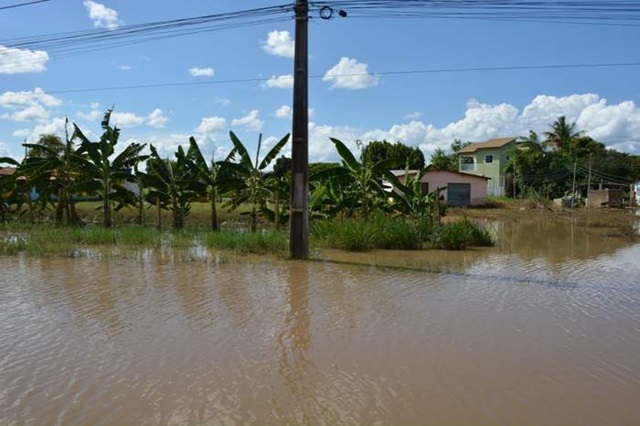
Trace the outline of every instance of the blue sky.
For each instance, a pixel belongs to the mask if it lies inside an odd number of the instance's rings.
[[[585,24],[504,20],[364,17],[355,10],[349,17],[321,20],[315,12],[310,22],[310,161],[329,161],[338,159],[328,136],[340,138],[353,147],[356,140],[396,139],[423,150],[427,158],[438,147],[447,148],[454,139],[483,141],[493,137],[527,135],[530,129],[543,133],[559,115],[565,115],[593,137],[618,150],[640,154],[640,66],[452,71],[456,69],[640,62],[637,45],[640,29],[632,20],[593,20]],[[206,151],[222,155],[229,150],[228,130],[234,130],[247,145],[254,148],[260,132],[269,144],[291,131],[291,84],[294,23],[291,14],[282,14],[279,21],[89,51],[78,51],[91,46],[77,45],[70,53],[48,48],[15,49],[15,39],[76,31],[114,31],[131,25],[277,5],[276,1],[128,0],[53,0],[29,6],[0,10],[0,155],[22,156],[24,140],[35,141],[40,133],[64,133],[64,116],[95,137],[99,134],[100,118],[106,109],[115,105],[114,121],[122,128],[122,140],[152,143],[169,156],[193,134]],[[127,86],[197,83],[193,85],[131,89]],[[0,7],[22,1],[0,0]]]

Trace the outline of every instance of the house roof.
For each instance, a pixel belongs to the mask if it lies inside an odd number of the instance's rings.
[[[17,169],[10,167],[0,167],[0,175],[12,175],[15,171]]]
[[[427,166],[427,173],[449,173],[475,178],[490,180],[491,178],[485,176],[469,173],[457,171],[444,170],[440,170],[436,169],[431,166]],[[391,170],[391,173],[398,177],[404,177],[408,171],[408,175],[412,175],[416,174],[419,170]]]
[[[500,148],[516,140],[516,137],[505,137],[503,138],[497,138],[491,139],[485,142],[474,143],[457,151],[458,154],[467,153],[474,153],[479,149]]]

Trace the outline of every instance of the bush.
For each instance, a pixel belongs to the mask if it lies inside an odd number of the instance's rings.
[[[465,218],[463,220],[441,225],[433,235],[433,243],[435,247],[451,250],[462,250],[470,246],[493,246],[494,242],[492,237],[488,231],[481,226]]]

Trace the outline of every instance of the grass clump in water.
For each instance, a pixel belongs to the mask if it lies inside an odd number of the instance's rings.
[[[339,248],[349,251],[365,252],[374,249],[388,249],[415,250],[421,248],[420,231],[411,221],[398,217],[393,218],[380,214],[364,219],[360,218],[344,220],[333,219],[314,222],[312,228],[312,236],[318,244],[334,248]]]
[[[481,226],[465,218],[465,219],[454,222],[448,223],[438,226],[432,236],[432,242],[435,247],[450,250],[463,250],[469,247],[486,247],[493,246],[495,243],[489,232]]]
[[[210,232],[202,236],[202,244],[206,247],[219,249],[233,251],[243,254],[284,254],[288,249],[288,241],[287,237],[283,232],[277,231],[249,232],[237,231],[222,231],[218,232]]]

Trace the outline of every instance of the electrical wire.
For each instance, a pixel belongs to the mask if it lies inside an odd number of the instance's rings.
[[[522,66],[484,67],[430,69],[420,70],[407,70],[385,71],[375,73],[372,75],[394,76],[398,75],[467,72],[510,71],[532,70],[588,68],[617,67],[633,67],[640,66],[640,62],[628,62],[624,63],[599,63],[577,64],[536,65]],[[271,78],[242,78],[238,79],[217,80],[196,82],[170,82],[151,84],[146,84],[74,89],[56,89],[46,92],[52,94],[77,93],[90,92],[124,90],[130,90],[165,87],[181,87],[240,83],[255,82],[267,82]],[[351,73],[347,74],[333,75],[336,77],[350,77],[370,75],[366,73]],[[309,75],[310,80],[324,79],[324,74]]]
[[[28,2],[27,2],[5,6],[0,6],[0,10],[4,10],[16,8],[26,6],[32,5],[40,3],[48,2],[51,0],[36,0]]]

